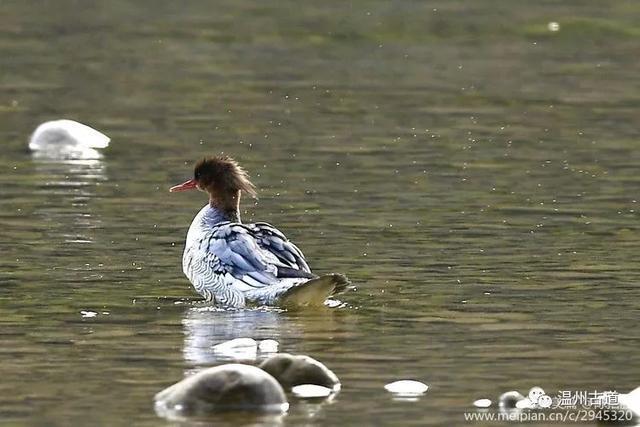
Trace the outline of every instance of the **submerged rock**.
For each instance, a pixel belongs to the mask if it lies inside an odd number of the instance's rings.
[[[293,355],[284,353],[272,356],[261,363],[260,368],[272,375],[284,387],[288,389],[295,386],[306,384],[311,384],[326,387],[337,392],[340,388],[340,381],[336,375],[322,363],[306,355]]]
[[[528,394],[526,397],[519,392],[514,390],[503,393],[499,398],[499,406],[500,410],[511,410],[518,409],[516,410],[533,409],[548,409],[552,404],[552,398],[546,394],[541,387],[535,386],[529,390]]]
[[[270,375],[264,371],[254,366],[239,364],[227,364],[206,369],[175,384],[156,394],[155,399],[155,409],[159,415],[167,418],[200,417],[219,412],[238,410],[273,413],[284,413],[288,408],[288,403],[281,385]]]
[[[503,410],[513,409],[517,408],[518,402],[523,401],[525,398],[520,392],[513,390],[504,393],[498,398],[499,404],[499,408]]]

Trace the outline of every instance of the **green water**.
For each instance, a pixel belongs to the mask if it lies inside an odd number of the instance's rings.
[[[245,337],[279,339],[283,351],[308,354],[324,362],[341,378],[343,390],[332,403],[292,402],[291,412],[279,422],[285,425],[461,425],[474,400],[539,385],[554,397],[558,390],[630,390],[640,385],[639,212],[640,4],[636,1],[527,2],[523,1],[348,2],[172,1],[62,1],[4,1],[0,7],[0,322],[0,422],[9,425],[170,425],[153,413],[153,394],[198,368],[219,363],[210,347],[227,339]],[[181,271],[182,243],[192,217],[204,203],[203,194],[169,194],[167,188],[190,177],[192,162],[203,154],[233,154],[249,171],[260,190],[258,201],[245,200],[245,220],[271,221],[299,245],[315,272],[347,273],[358,288],[340,298],[347,307],[317,312],[280,313],[271,311],[213,312],[203,308]],[[32,158],[25,148],[30,134],[40,122],[65,116],[104,130],[113,140],[101,161],[57,162]],[[431,389],[417,402],[395,401],[382,386],[404,377],[425,381]],[[224,418],[214,422],[243,423],[247,419]],[[549,31],[548,22],[558,22],[560,31]],[[96,317],[83,317],[81,311],[96,311]]]

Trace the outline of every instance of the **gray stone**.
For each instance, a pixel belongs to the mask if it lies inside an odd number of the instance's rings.
[[[517,404],[526,398],[523,395],[517,391],[513,390],[514,391],[509,391],[504,393],[500,396],[498,400],[500,409],[515,409]]]
[[[273,356],[262,362],[260,368],[272,375],[282,386],[288,389],[298,385],[309,384],[318,385],[326,387],[336,391],[340,390],[340,381],[336,375],[322,363],[306,355],[293,355],[285,353],[281,353]]]
[[[281,385],[270,375],[257,367],[241,364],[227,364],[206,369],[196,374],[192,375],[156,394],[155,399],[155,407],[158,414],[168,418],[206,416],[217,412],[239,410],[246,411],[284,413],[288,408],[287,400]]]

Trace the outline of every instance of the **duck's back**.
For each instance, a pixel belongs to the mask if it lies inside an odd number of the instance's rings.
[[[224,306],[241,307],[248,303],[272,305],[289,290],[316,277],[311,272],[300,250],[275,228],[267,223],[245,224],[228,221],[218,210],[207,205],[195,217],[190,227],[183,257],[183,270],[197,291],[206,298]]]

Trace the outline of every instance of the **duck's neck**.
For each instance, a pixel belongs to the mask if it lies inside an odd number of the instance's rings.
[[[226,194],[224,195],[210,194],[209,205],[220,213],[224,218],[224,220],[240,223],[241,222],[240,215],[240,191],[238,191],[234,194]]]

